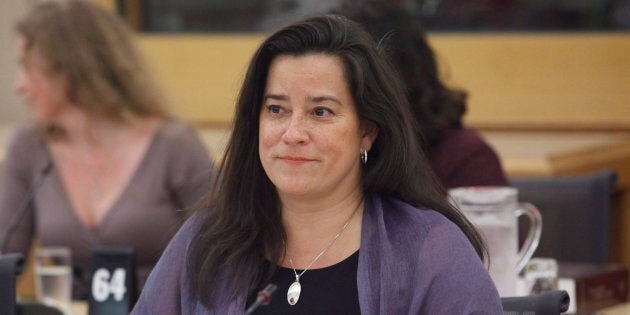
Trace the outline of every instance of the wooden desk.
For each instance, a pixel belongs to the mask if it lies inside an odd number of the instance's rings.
[[[88,313],[88,303],[83,301],[74,301],[71,306],[71,311],[70,315],[87,315]]]
[[[510,177],[545,177],[582,174],[606,168],[612,168],[621,171],[625,181],[630,181],[630,178],[626,177],[630,171],[630,133],[557,132],[511,131],[483,131],[483,136],[497,152],[505,170]]]
[[[630,303],[625,303],[623,304],[622,304],[607,308],[601,310],[596,314],[603,315],[626,315],[630,314]]]

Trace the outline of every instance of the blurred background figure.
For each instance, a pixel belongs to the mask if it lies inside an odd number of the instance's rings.
[[[466,92],[450,88],[442,82],[435,55],[426,39],[423,29],[405,10],[393,2],[385,1],[363,0],[365,1],[346,1],[334,12],[348,17],[358,22],[371,34],[388,56],[403,78],[411,108],[417,123],[417,135],[421,145],[439,179],[446,188],[465,186],[494,185],[507,185],[507,181],[496,153],[481,137],[476,131],[463,125],[462,120],[466,110]]]
[[[20,65],[16,89],[26,102],[32,123],[16,130],[8,146],[0,196],[0,231],[4,232],[23,202],[30,202],[26,215],[12,234],[4,252],[27,252],[35,235],[42,246],[64,246],[71,249],[75,269],[74,298],[84,298],[92,252],[95,247],[116,246],[134,247],[140,288],[164,248],[186,217],[186,212],[176,210],[190,207],[210,188],[213,166],[207,151],[192,128],[172,118],[164,109],[164,101],[151,82],[126,25],[115,15],[90,1],[39,2],[17,25]]]

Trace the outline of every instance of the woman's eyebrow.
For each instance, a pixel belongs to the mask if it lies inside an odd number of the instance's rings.
[[[273,94],[266,94],[263,99],[263,101],[265,101],[269,99],[273,100],[284,101],[288,101],[289,99],[289,97],[285,95]]]
[[[342,105],[341,101],[336,98],[332,96],[318,96],[316,97],[309,97],[306,99],[310,102],[319,103],[327,101],[331,101],[336,103],[340,105]]]

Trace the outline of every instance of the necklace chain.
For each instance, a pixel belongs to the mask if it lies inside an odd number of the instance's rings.
[[[308,271],[313,264],[331,247],[340,236],[349,224],[354,215],[360,207],[361,203],[360,203],[350,216],[339,231],[332,239],[329,243],[311,262],[302,272],[298,274],[294,266],[292,259],[290,255],[287,250],[288,257],[292,268],[296,277],[296,282],[299,282],[299,278],[307,271]]]

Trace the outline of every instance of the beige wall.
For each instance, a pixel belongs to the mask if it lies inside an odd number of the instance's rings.
[[[27,6],[30,1],[18,0],[2,0],[0,3],[0,48],[0,80],[0,124],[13,123],[18,123],[25,120],[26,115],[23,107],[19,99],[13,91],[13,84],[17,67],[16,66],[17,57],[14,47],[14,26],[15,20],[21,16],[25,11]]]

